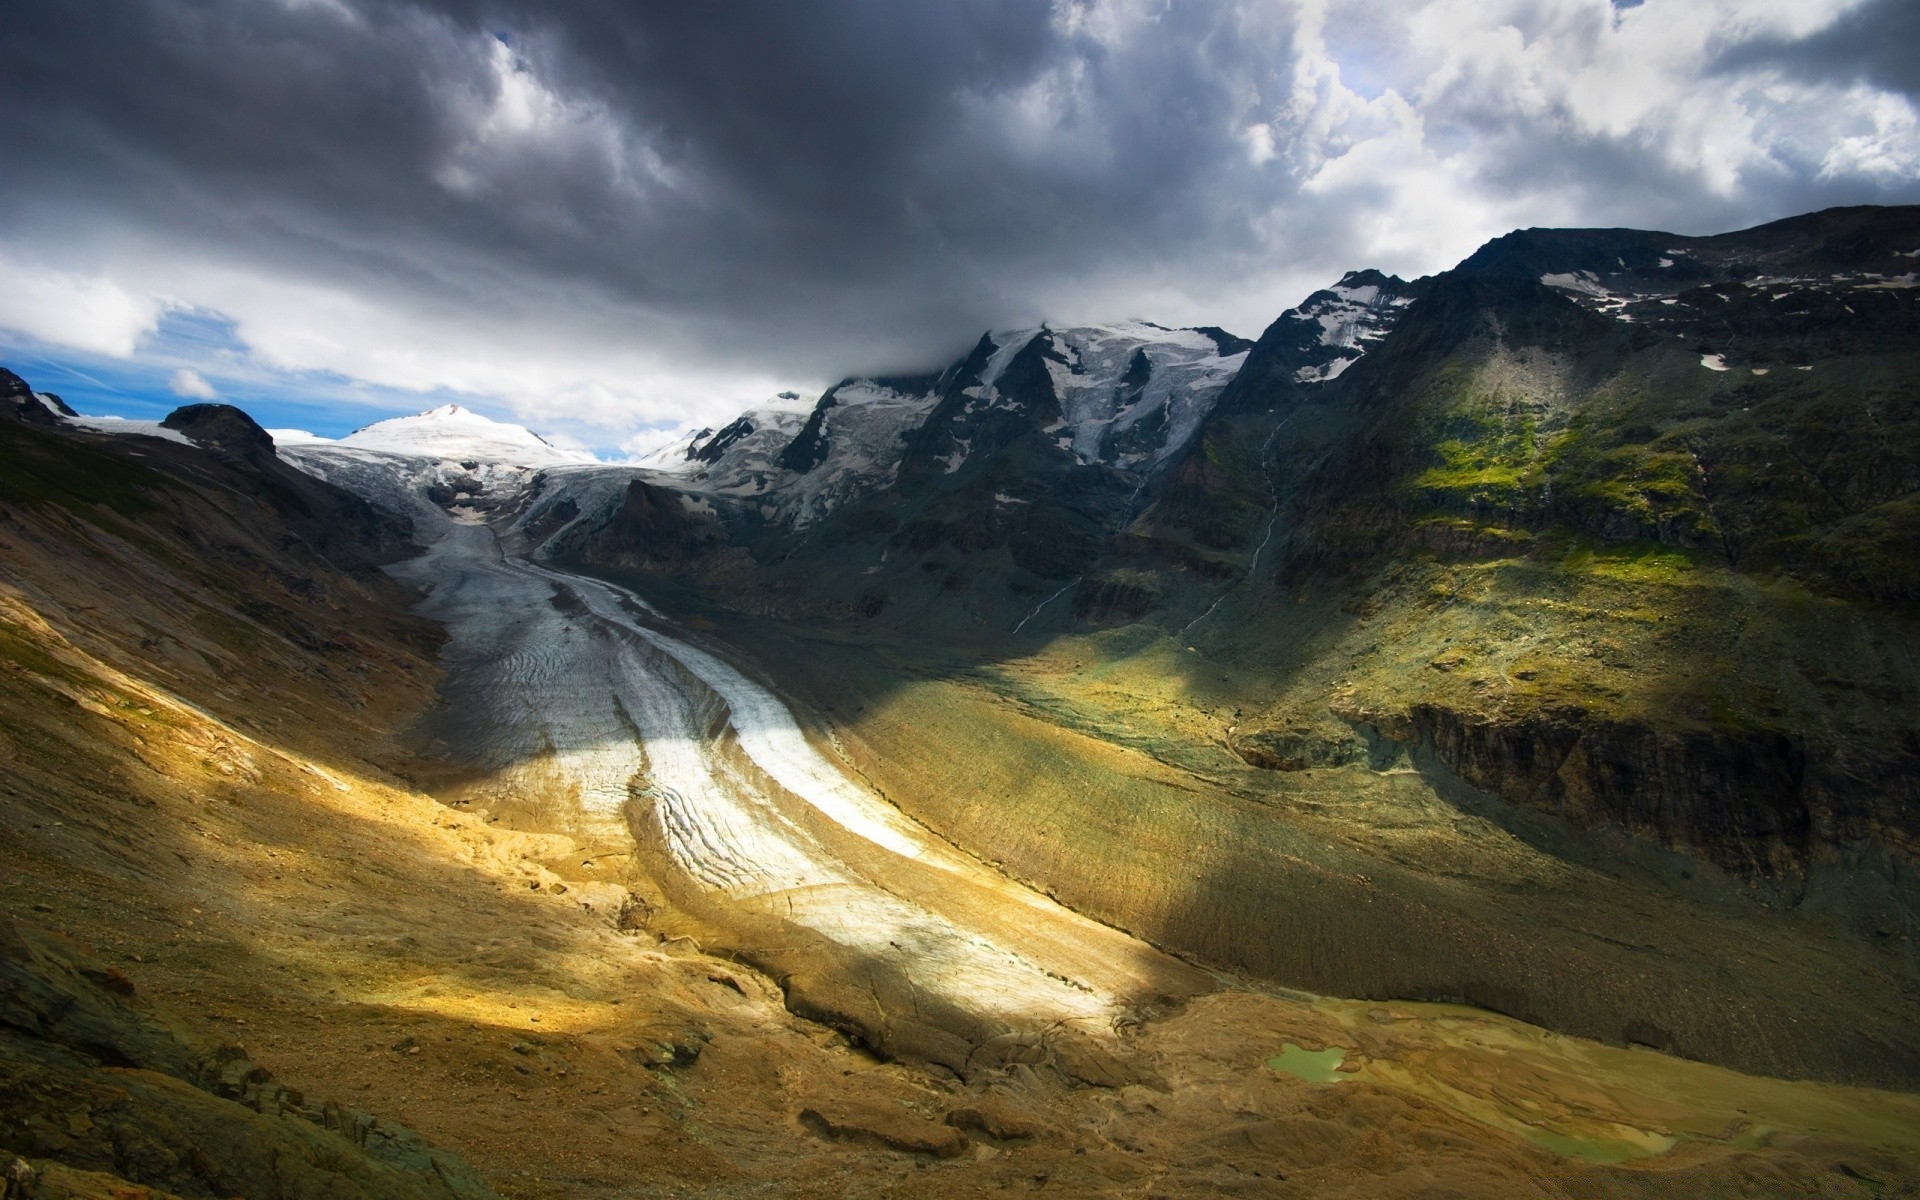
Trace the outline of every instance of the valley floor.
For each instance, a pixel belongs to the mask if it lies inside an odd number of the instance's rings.
[[[438,707],[397,655],[344,645],[284,651],[284,672],[161,670],[126,630],[171,620],[135,588],[67,588],[9,532],[0,699],[0,901],[16,919],[86,945],[146,997],[197,1029],[238,1042],[283,1082],[396,1119],[473,1161],[493,1188],[509,1197],[970,1195],[1014,1189],[1065,1195],[1880,1195],[1920,1187],[1920,1102],[1903,1094],[1772,1080],[1556,1035],[1472,1008],[1316,999],[1199,971],[1032,894],[933,834],[932,806],[901,800],[926,826],[883,804],[898,793],[874,753],[914,743],[856,719],[800,737],[766,688],[610,587],[496,558],[486,528],[468,525],[402,572],[433,587],[427,608],[451,627]],[[956,793],[1020,762],[949,744],[943,773],[900,761]],[[91,1121],[61,1110],[31,1152],[51,1159]],[[898,921],[921,953],[876,944],[875,921]],[[1006,1051],[953,1067],[952,1040]],[[1097,1033],[1069,1038],[1056,1026],[1092,1013]],[[362,673],[351,689],[326,670],[350,660]],[[881,1061],[847,1034],[908,1060]],[[894,994],[932,991],[902,1011]]]

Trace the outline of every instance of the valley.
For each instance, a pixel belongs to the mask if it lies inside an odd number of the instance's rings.
[[[1920,1189],[1920,997],[1914,544],[1918,209],[1844,209],[1711,239],[1617,230],[1522,231],[1423,281],[1356,271],[1279,317],[1260,339],[1141,323],[993,331],[942,371],[840,382],[807,412],[758,408],[637,464],[605,464],[450,404],[330,440],[269,433],[229,405],[191,404],[148,428],[82,420],[11,373],[0,418],[1,857],[0,1100],[6,1143],[55,1195],[619,1196],[886,1195],[1901,1195]],[[202,1124],[167,1122],[171,1094]]]

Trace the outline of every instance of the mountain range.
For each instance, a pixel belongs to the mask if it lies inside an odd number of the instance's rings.
[[[1676,885],[1698,868],[1784,908],[1823,907],[1871,944],[1912,936],[1911,854],[1920,825],[1920,690],[1905,624],[1920,593],[1920,436],[1907,368],[1920,346],[1920,212],[1852,208],[1705,239],[1625,230],[1523,230],[1491,242],[1452,271],[1413,282],[1357,271],[1276,319],[1258,340],[1144,324],[988,333],[965,358],[925,377],[843,380],[806,414],[753,412],[639,468],[561,465],[470,493],[536,558],[638,584],[663,602],[790,631],[761,658],[802,687],[801,647],[827,630],[877,652],[939,659],[935,672],[986,672],[1020,702],[1183,769],[1251,770],[1256,790],[1287,793],[1327,772],[1353,772],[1356,796],[1396,788],[1391,763],[1407,763],[1437,795],[1470,794],[1571,844],[1618,835],[1656,855]],[[1462,996],[1579,1031],[1615,1036],[1589,990],[1619,965],[1594,957],[1587,984],[1568,963],[1483,965],[1463,944],[1441,969],[1398,963],[1391,992]],[[1071,894],[1075,907],[1134,929],[1149,921],[1121,880],[1078,879],[1088,845],[1037,846],[1006,811],[957,839]],[[1207,956],[1349,995],[1377,987],[1377,965],[1349,973],[1329,948],[1277,951],[1257,921],[1202,948]],[[1086,675],[1008,682],[1004,665],[1069,638],[1108,672],[1219,676],[1177,701],[1158,686],[1088,696]],[[1764,1056],[1645,1015],[1642,1041],[1757,1065]],[[292,448],[292,461],[347,484],[337,450]],[[1891,1029],[1859,1042],[1860,1061],[1889,1064]],[[450,457],[434,434],[410,448]]]
[[[1918,1179],[1920,959],[1920,207],[1835,209],[1709,238],[1620,229],[1520,229],[1422,280],[1356,270],[1279,316],[1256,338],[1142,322],[987,331],[965,356],[918,375],[844,378],[808,406],[791,393],[626,465],[599,462],[453,404],[330,440],[261,428],[237,408],[196,403],[152,424],[92,419],[0,372],[0,631],[14,910],[72,913],[77,935],[105,940],[118,910],[208,908],[233,979],[276,978],[268,944],[302,998],[277,1017],[271,988],[243,985],[288,1067],[349,1074],[368,1057],[523,1036],[495,1065],[499,1087],[633,1087],[681,1117],[655,1146],[696,1144],[757,1180],[802,1137],[1102,1190],[1177,1171],[1214,1189],[1276,1164],[1314,1190],[1365,1131],[1393,1128],[1379,1172],[1417,1190],[1456,1152],[1464,1190],[1802,1191]],[[0,933],[0,1049],[38,1071],[17,1116],[132,1065],[160,1071],[218,1123],[275,1114],[333,1136],[343,1110],[225,1081],[219,1063],[253,1060],[161,1029],[117,977],[53,935]],[[296,1148],[200,1171],[175,1130],[167,1169],[141,1166],[72,1119],[18,1152],[170,1188],[283,1187],[311,1165],[343,1195],[505,1193],[502,1152],[431,1104],[407,1121],[489,1167],[486,1182],[406,1128],[328,1160]],[[1348,1054],[1342,1089],[1239,1055]],[[131,1048],[107,1055],[47,1014],[65,1003]],[[199,1004],[208,967],[149,972]],[[1219,1113],[1260,1111],[1272,1137],[1221,1127]],[[449,1060],[437,1088],[466,1097],[471,1071]],[[69,873],[112,904],[73,908]],[[296,949],[318,937],[345,967]]]

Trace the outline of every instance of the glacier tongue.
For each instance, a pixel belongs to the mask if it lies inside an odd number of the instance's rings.
[[[1102,1056],[1125,1050],[1111,1031],[1129,1004],[1174,982],[1206,986],[1146,948],[1012,882],[905,816],[809,739],[781,698],[664,620],[624,589],[519,558],[471,513],[455,511],[424,554],[391,569],[428,593],[421,610],[445,622],[452,636],[443,658],[451,704],[447,736],[491,775],[496,792],[553,797],[579,826],[611,841],[624,830],[670,877],[676,897],[690,897],[735,952],[782,975],[797,1010],[829,1011],[887,1054],[941,1062],[955,1070],[999,1063],[1069,1023]]]

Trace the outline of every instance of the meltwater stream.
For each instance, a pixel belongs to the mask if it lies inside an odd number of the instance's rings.
[[[1156,973],[1159,954],[1013,883],[931,834],[852,777],[809,742],[784,702],[715,654],[666,631],[667,622],[623,588],[507,556],[490,528],[476,520],[453,523],[427,554],[395,570],[432,590],[421,611],[446,623],[452,640],[444,655],[451,741],[504,787],[577,796],[576,822],[629,829],[637,843],[657,846],[716,912],[738,915],[743,942],[765,942],[768,919],[804,935],[772,939],[809,948],[801,976],[814,980],[810,1006],[859,1025],[877,1042],[933,1058],[972,1057],[984,1041],[1012,1039],[1073,1021],[1090,1032],[1106,1027]],[[795,975],[790,958],[776,968]]]

